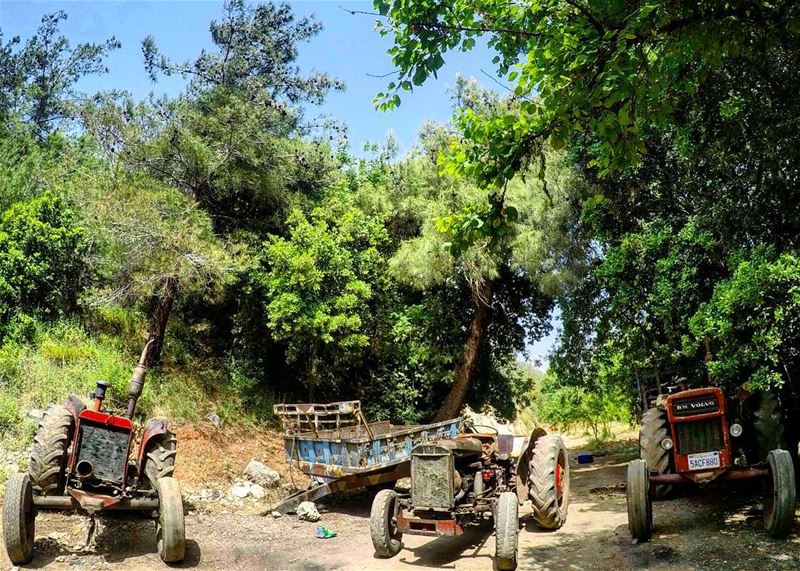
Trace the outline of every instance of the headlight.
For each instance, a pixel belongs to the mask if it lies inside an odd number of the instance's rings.
[[[664,437],[660,443],[661,447],[665,450],[670,450],[673,448],[674,444],[673,440],[669,437]]]
[[[739,437],[743,433],[743,429],[741,425],[737,423],[735,423],[730,426],[730,434],[734,437]]]

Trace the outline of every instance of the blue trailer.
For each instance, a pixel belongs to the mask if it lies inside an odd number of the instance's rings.
[[[285,454],[288,464],[313,478],[310,486],[283,499],[274,509],[282,513],[291,513],[302,501],[314,501],[330,494],[361,487],[379,487],[389,485],[399,479],[410,475],[411,450],[417,444],[443,438],[453,438],[460,432],[461,420],[455,419],[424,425],[393,425],[386,421],[369,423],[362,412],[360,400],[320,404],[282,404],[274,406],[274,412],[283,422]]]

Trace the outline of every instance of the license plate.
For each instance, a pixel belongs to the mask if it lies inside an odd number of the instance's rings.
[[[720,467],[720,457],[719,452],[708,452],[688,455],[688,466],[690,471],[711,469]]]

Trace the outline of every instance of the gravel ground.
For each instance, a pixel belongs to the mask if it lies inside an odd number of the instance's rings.
[[[625,461],[630,454],[630,449],[596,459],[594,464],[579,466],[572,462],[572,498],[567,525],[555,532],[541,532],[524,510],[520,535],[520,570],[615,570],[640,569],[755,570],[800,569],[800,537],[796,532],[786,541],[771,540],[762,529],[759,490],[740,486],[699,491],[690,489],[675,499],[655,504],[656,534],[650,543],[632,545],[627,528],[624,481]],[[339,534],[334,539],[315,539],[316,523],[303,522],[290,515],[277,519],[256,515],[265,506],[249,501],[239,504],[215,501],[187,503],[187,558],[181,567],[214,570],[302,569],[307,570],[358,569],[378,570],[457,569],[469,570],[492,569],[494,538],[489,527],[475,528],[459,538],[404,537],[405,548],[392,560],[375,559],[369,536],[370,495],[362,493],[321,504],[322,524]],[[90,546],[84,546],[89,522],[81,516],[42,512],[37,519],[36,557],[29,568],[130,570],[164,568],[156,555],[154,525],[150,520],[102,519]],[[3,553],[0,568],[11,568]]]

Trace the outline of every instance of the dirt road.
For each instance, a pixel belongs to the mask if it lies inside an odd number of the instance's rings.
[[[800,525],[787,541],[770,540],[762,530],[759,491],[736,488],[719,489],[708,495],[691,494],[655,505],[656,537],[649,543],[633,546],[628,536],[623,473],[630,450],[600,458],[593,464],[580,467],[572,463],[572,500],[567,525],[557,532],[540,532],[525,511],[520,538],[520,570],[625,570],[629,569],[776,570],[800,569]],[[369,496],[365,493],[320,506],[324,525],[338,533],[337,537],[321,541],[313,536],[317,524],[298,521],[295,517],[270,518],[251,514],[222,512],[220,506],[200,504],[191,507],[187,520],[188,556],[182,567],[212,570],[304,569],[317,571],[339,569],[399,570],[436,569],[491,570],[494,541],[489,529],[473,529],[460,538],[430,539],[411,536],[404,538],[405,549],[392,560],[374,559],[368,531]],[[36,557],[30,568],[67,569],[164,569],[155,553],[153,523],[148,521],[104,520],[89,549],[79,544],[86,539],[85,518],[58,514],[41,514],[37,520]],[[10,567],[3,554],[0,567]]]

